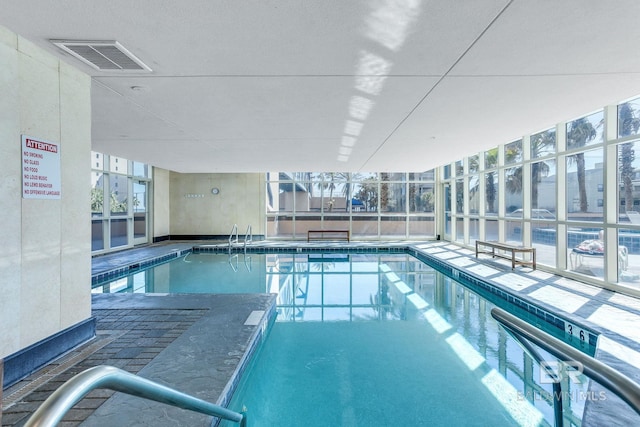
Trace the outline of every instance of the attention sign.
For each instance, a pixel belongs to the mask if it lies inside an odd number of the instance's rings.
[[[22,134],[22,168],[23,198],[50,199],[60,199],[61,193],[61,163],[59,145],[48,141],[40,140]]]

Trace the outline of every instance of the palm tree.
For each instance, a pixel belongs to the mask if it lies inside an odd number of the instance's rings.
[[[620,145],[619,163],[620,177],[623,183],[624,187],[625,210],[629,211],[633,210],[634,203],[633,192],[633,185],[632,181],[634,176],[634,171],[633,162],[635,159],[635,153],[633,148],[634,142],[627,142]],[[630,103],[625,103],[619,106],[618,123],[618,133],[620,137],[635,135],[640,127],[640,118],[636,117],[636,113]]]
[[[538,208],[538,186],[542,179],[548,175],[550,169],[548,164],[543,161],[531,164],[531,195],[532,209]],[[550,146],[555,146],[556,139],[555,130],[548,130],[532,136],[531,141],[531,148],[532,158],[537,158],[540,154],[545,152]]]
[[[569,123],[567,133],[567,148],[576,148],[585,146],[596,137],[597,133],[593,125],[585,116]],[[580,212],[584,213],[588,211],[586,184],[584,152],[580,152],[570,156],[570,159],[576,163],[577,169],[577,175],[579,194]]]
[[[342,192],[348,202],[350,191],[350,186],[348,183],[348,173],[340,172],[323,172],[318,175],[319,182],[317,184],[320,190],[329,190],[329,195],[328,210],[329,212],[333,211],[335,201],[333,197],[333,193],[336,189],[338,184],[345,183]]]
[[[493,172],[486,175],[485,190],[485,196],[487,204],[487,212],[492,213],[494,212],[494,209],[497,192],[496,189],[496,183],[494,179],[495,173]],[[498,152],[498,148],[493,148],[495,149],[488,150],[485,155],[485,164],[487,168],[495,167],[497,164]]]
[[[522,165],[505,170],[505,190],[511,194],[518,194],[522,195],[523,186],[522,173]],[[505,148],[505,163],[510,164],[515,162],[522,158],[522,140],[508,144]],[[520,207],[522,206],[522,202],[520,202]]]
[[[359,183],[359,188],[358,192],[354,195],[356,199],[362,201],[365,207],[365,211],[369,212],[377,209],[378,197],[378,181],[374,178],[367,178]]]

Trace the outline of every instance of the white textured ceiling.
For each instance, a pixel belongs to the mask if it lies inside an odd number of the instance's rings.
[[[546,128],[640,93],[640,24],[640,0],[174,0],[2,0],[0,24],[92,75],[92,149],[180,172],[347,171],[422,171]],[[154,70],[149,75],[96,71],[57,49],[49,39],[117,40]]]

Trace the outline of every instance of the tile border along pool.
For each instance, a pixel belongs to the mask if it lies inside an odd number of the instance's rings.
[[[483,259],[477,260],[472,250],[449,242],[390,242],[310,243],[295,241],[259,241],[245,247],[248,253],[282,253],[291,252],[310,253],[331,252],[354,253],[408,253],[476,291],[480,289],[531,314],[534,320],[542,321],[562,332],[569,333],[569,325],[576,335],[581,329],[592,346],[597,344],[596,357],[640,383],[640,327],[640,300],[624,295],[538,270],[522,267],[512,271],[510,266],[500,260]],[[610,417],[618,421],[629,418],[631,425],[638,420],[637,415],[623,402],[613,396],[606,401],[587,401],[584,425],[600,425]],[[170,256],[174,258],[190,252],[205,252],[228,253],[230,247],[224,245],[195,245]],[[166,263],[162,256],[144,262]],[[244,247],[231,247],[233,253],[244,252]],[[606,315],[614,312],[621,315],[615,318]]]

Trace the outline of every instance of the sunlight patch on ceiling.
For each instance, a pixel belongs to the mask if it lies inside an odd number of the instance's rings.
[[[366,97],[378,96],[382,91],[386,79],[390,73],[393,63],[382,56],[362,49],[356,69],[354,89],[361,94],[351,96],[349,107],[349,118],[345,126],[345,135],[358,137],[375,103],[372,99]],[[398,51],[404,43],[411,29],[421,12],[420,8],[422,0],[384,0],[374,5],[373,9],[365,21],[366,27],[365,36],[391,51]],[[343,135],[342,144],[339,150],[338,161],[346,162],[354,147],[357,140],[354,138],[345,140]],[[354,133],[354,123],[359,124],[359,128]],[[351,119],[360,120],[356,123]],[[384,55],[390,53],[385,50]]]
[[[397,51],[404,43],[411,25],[415,22],[420,13],[421,0],[385,0],[382,5],[376,8],[369,16],[366,21],[367,26],[365,33],[366,36],[393,51]]]

